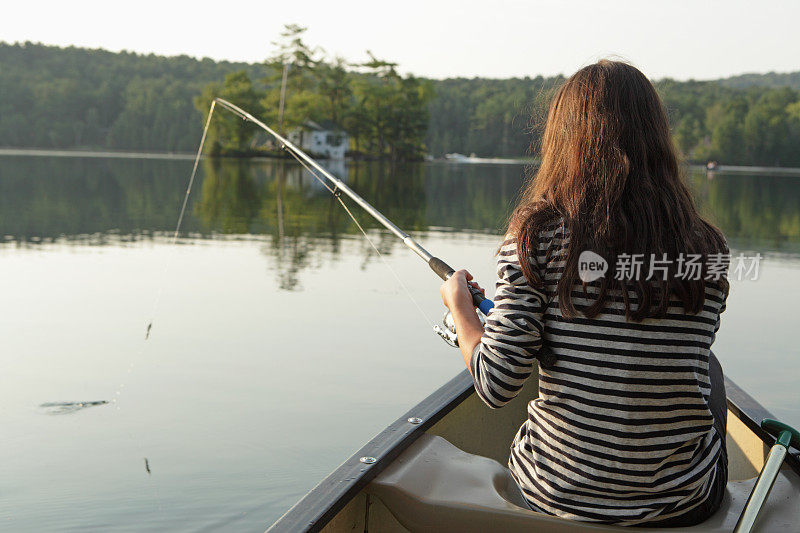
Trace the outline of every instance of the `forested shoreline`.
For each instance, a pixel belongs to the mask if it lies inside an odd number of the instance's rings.
[[[281,54],[294,53],[291,49],[277,50],[261,65],[198,59],[186,56],[170,57],[26,43],[0,45],[0,148],[100,149],[189,153],[196,148],[202,130],[203,108],[217,94],[235,97],[243,82],[251,100],[246,102],[270,123],[276,120]],[[427,153],[436,157],[453,152],[489,157],[518,157],[527,155],[543,118],[544,105],[562,77],[501,79],[461,78],[434,80],[398,75],[392,62],[370,57],[358,64],[320,55],[312,67],[290,69],[285,125],[297,124],[308,118],[330,118],[351,135],[351,149],[378,157],[413,159]],[[715,81],[656,80],[656,85],[666,104],[676,142],[686,159],[699,162],[713,159],[725,164],[800,166],[800,72],[784,74],[748,74]],[[222,122],[216,133],[220,146],[234,141],[243,147],[248,141],[233,138]]]

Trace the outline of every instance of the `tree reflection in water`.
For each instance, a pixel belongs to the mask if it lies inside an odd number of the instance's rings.
[[[7,241],[24,247],[53,241],[97,244],[125,244],[145,239],[158,239],[173,229],[191,167],[190,161],[30,157],[0,157],[0,233]],[[263,252],[272,258],[281,290],[298,289],[302,270],[321,267],[325,260],[338,261],[343,240],[358,239],[364,266],[375,259],[375,253],[332,195],[299,165],[286,161],[249,161],[233,159],[205,159],[184,225],[182,237],[221,239],[253,239],[263,241]],[[445,231],[500,234],[527,171],[522,165],[464,165],[441,163],[391,165],[384,163],[337,163],[329,169],[404,230],[412,232]],[[800,177],[716,173],[712,180],[701,170],[687,172],[699,209],[724,230],[733,248],[800,255]],[[349,200],[345,200],[382,253],[391,253],[402,244]]]

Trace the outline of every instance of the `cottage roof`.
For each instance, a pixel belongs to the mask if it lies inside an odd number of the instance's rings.
[[[327,131],[342,132],[343,130],[333,122],[328,120],[317,122],[311,120],[307,120],[304,124],[303,128],[308,130],[319,131]]]

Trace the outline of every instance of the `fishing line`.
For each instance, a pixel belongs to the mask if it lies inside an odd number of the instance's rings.
[[[144,340],[148,341],[154,320],[159,307],[166,281],[166,277],[174,259],[174,246],[177,242],[188,202],[195,180],[204,145],[216,105],[216,101],[213,101],[210,108],[201,139],[193,165],[190,177],[181,207],[175,229],[169,242],[171,252],[168,256],[161,274],[161,282],[159,285],[150,315],[150,319],[147,324]],[[131,374],[134,368],[136,359],[143,355],[145,347],[142,345],[135,356],[130,362],[127,369],[127,374]],[[125,386],[124,382],[120,384],[115,391],[111,401],[119,410],[118,400]]]
[[[161,279],[146,328],[144,341],[149,340],[150,334],[162,297],[167,275],[173,261],[175,253],[174,248],[179,236],[189,199],[195,180],[204,145],[216,105],[216,101],[212,101],[201,139],[193,165],[188,184],[183,199],[175,229],[169,242],[170,250],[161,275]],[[149,462],[145,455],[141,440],[135,439],[129,431],[129,437],[135,442],[139,452],[145,461],[145,467],[148,477],[152,480]],[[143,354],[147,343],[143,343],[136,354],[131,360],[126,371],[128,375],[132,374],[136,362]],[[122,382],[116,389],[112,398],[111,403],[119,410],[119,401],[126,383]],[[158,482],[153,482],[152,487],[152,492],[159,511],[163,513],[163,507],[158,488]]]
[[[309,166],[302,160],[290,151],[287,150],[290,154],[296,160],[336,198],[345,211],[349,216],[386,267],[390,271],[406,294],[421,314],[427,326],[433,326],[433,322],[428,316],[397,273],[369,237],[365,230],[342,199],[341,195],[337,188],[332,188]]]
[[[161,282],[159,285],[150,315],[150,319],[147,323],[144,340],[148,341],[154,320],[159,307],[162,296],[167,275],[174,258],[174,246],[178,240],[180,229],[182,225],[189,199],[195,180],[202,152],[216,104],[215,100],[211,105],[208,117],[202,135],[181,207],[175,229],[169,242],[170,246],[170,250],[161,275]],[[145,345],[141,345],[137,353],[131,360],[128,366],[126,373],[131,374],[135,366],[135,361],[144,354]],[[116,389],[111,401],[119,411],[118,400],[122,394],[122,390],[126,387],[124,383],[120,383]]]
[[[195,179],[199,163],[209,128],[216,105],[216,101],[212,101],[208,116],[194,162],[188,185],[183,200],[175,230],[171,239],[170,246],[173,250],[178,238],[180,229],[182,224],[190,195]],[[145,336],[145,340],[148,340],[155,316],[158,309],[163,292],[166,276],[174,258],[174,252],[168,255],[161,277],[162,281],[159,287],[151,314],[151,318],[147,325]]]

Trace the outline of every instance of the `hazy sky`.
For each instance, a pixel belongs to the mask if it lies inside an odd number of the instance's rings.
[[[633,62],[652,78],[705,79],[747,72],[800,71],[800,1],[645,1],[503,1],[481,0],[437,1],[325,0],[188,2],[164,0],[104,1],[43,1],[7,2],[0,18],[0,40],[83,46],[119,50],[249,61],[264,60],[284,23],[298,23],[309,27],[306,41],[353,61],[364,60],[367,48],[377,56],[399,62],[401,71],[431,77],[473,76],[500,77],[568,73],[603,56],[619,56]]]

